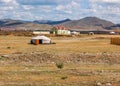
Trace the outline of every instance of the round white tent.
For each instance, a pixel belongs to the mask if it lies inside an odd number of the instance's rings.
[[[50,44],[51,43],[51,39],[45,36],[35,36],[37,37],[33,37],[31,40],[31,43],[34,44],[36,44],[37,41],[37,44]]]

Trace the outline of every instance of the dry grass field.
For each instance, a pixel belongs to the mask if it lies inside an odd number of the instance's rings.
[[[61,53],[59,54],[66,53],[72,53],[89,52],[95,53],[100,52],[120,52],[120,46],[112,45],[110,44],[110,40],[109,38],[114,36],[108,35],[95,35],[97,36],[87,37],[89,36],[77,37],[51,37],[52,41],[56,43],[55,45],[39,45],[35,46],[30,44],[29,45],[31,37],[14,36],[0,36],[0,50],[1,50],[0,54],[4,54],[20,52],[25,53],[36,52],[36,51],[40,52],[55,53]]]
[[[0,86],[120,86],[120,46],[118,45],[114,45],[110,44],[110,38],[114,36],[115,37],[119,37],[119,35],[95,35],[91,36],[83,35],[84,36],[76,37],[49,37],[53,40],[51,41],[56,43],[57,44],[43,45],[31,45],[30,42],[31,37],[15,36],[0,36]],[[56,66],[56,64],[60,65],[62,63],[63,68],[60,68]]]

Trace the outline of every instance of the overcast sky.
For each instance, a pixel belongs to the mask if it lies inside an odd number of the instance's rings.
[[[0,0],[0,19],[5,19],[9,18],[14,19],[31,20],[60,20],[64,19],[69,18],[73,20],[79,19],[90,16],[95,16],[104,19],[109,20],[115,23],[120,23],[120,0]]]

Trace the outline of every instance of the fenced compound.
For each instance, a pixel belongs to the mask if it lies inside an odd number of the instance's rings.
[[[111,44],[113,44],[120,45],[120,37],[114,37],[116,38],[111,38]]]

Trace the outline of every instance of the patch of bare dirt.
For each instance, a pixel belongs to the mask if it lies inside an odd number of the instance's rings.
[[[67,57],[68,61],[78,62],[82,61],[80,62],[87,62],[100,63],[108,63],[112,64],[117,63],[115,64],[120,64],[120,53],[95,53],[97,54],[93,53],[81,53],[79,54],[73,54],[69,55],[72,56],[68,58]]]
[[[35,63],[33,64],[45,63],[49,63],[54,62],[52,63],[61,62],[67,63],[70,62],[76,63],[74,62],[83,62],[88,63],[86,62],[90,63],[88,62],[93,63],[101,63],[116,64],[120,64],[120,53],[81,53],[77,54],[71,53],[73,54],[59,55],[46,53],[32,52],[34,53],[19,54],[3,55],[0,56],[0,63],[14,63],[12,64],[17,63],[33,63],[31,64]]]

